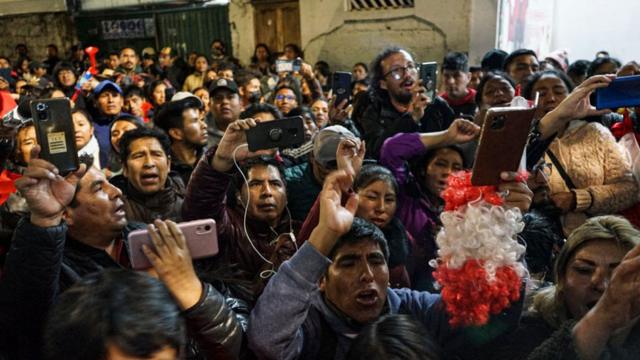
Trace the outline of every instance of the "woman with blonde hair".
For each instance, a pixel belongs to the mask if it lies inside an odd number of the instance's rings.
[[[605,352],[610,358],[623,359],[640,350],[640,326],[634,326],[640,311],[629,304],[637,303],[640,295],[640,232],[624,218],[609,215],[591,218],[573,231],[557,257],[554,270],[555,285],[534,292],[532,305],[523,315],[519,328],[506,339],[501,339],[494,358],[516,359],[599,359]],[[617,331],[626,327],[628,331]]]

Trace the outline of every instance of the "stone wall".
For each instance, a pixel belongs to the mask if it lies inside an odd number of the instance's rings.
[[[21,43],[28,44],[30,58],[37,60],[43,60],[46,56],[46,46],[51,43],[58,45],[60,57],[66,57],[66,50],[78,41],[75,29],[70,17],[67,13],[37,13],[39,14],[20,15],[0,17],[0,27],[5,33],[3,34],[5,41],[0,42],[0,54],[15,60],[14,51],[16,44]]]

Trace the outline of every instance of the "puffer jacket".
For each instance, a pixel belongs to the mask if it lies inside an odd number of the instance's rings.
[[[181,221],[181,210],[185,192],[185,187],[178,173],[170,172],[163,190],[153,194],[144,194],[135,189],[128,181],[123,198],[127,220],[141,222],[147,224],[152,223],[155,219],[172,220],[177,222]]]

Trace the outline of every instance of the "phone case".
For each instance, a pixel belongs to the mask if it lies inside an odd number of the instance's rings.
[[[596,89],[595,94],[595,105],[596,109],[613,109],[623,107],[634,107],[640,105],[640,75],[632,76],[617,78],[610,83],[608,87],[604,88]]]
[[[519,108],[505,107],[503,108],[493,108],[488,110],[482,129],[475,157],[471,181],[474,186],[497,185],[501,183],[500,173],[504,171],[517,171],[519,167],[527,142],[536,108]]]
[[[256,151],[266,149],[281,148],[288,148],[300,146],[304,143],[304,129],[303,118],[300,116],[271,121],[258,123],[257,126],[246,131],[247,142],[249,151]]]
[[[40,157],[48,161],[56,166],[63,176],[78,169],[78,157],[75,142],[75,131],[70,109],[70,102],[66,99],[44,99],[42,100],[33,100],[30,104],[33,119],[36,130],[37,141],[41,148]],[[100,159],[94,159],[96,162]]]
[[[341,72],[337,71],[333,73],[332,84],[333,94],[336,95],[336,99],[333,105],[336,107],[342,103],[346,99],[348,101],[351,95],[351,90],[352,74],[349,72]]]
[[[179,223],[178,226],[182,231],[184,235],[192,258],[197,259],[216,255],[219,251],[216,224],[213,219],[202,219],[188,222]],[[127,246],[128,246],[131,265],[133,269],[138,270],[150,268],[152,265],[142,250],[144,244],[153,249],[154,247],[147,229],[131,231],[128,236]]]
[[[421,64],[420,69],[422,84],[427,90],[426,95],[433,101],[436,95],[437,83],[437,62],[426,62]]]

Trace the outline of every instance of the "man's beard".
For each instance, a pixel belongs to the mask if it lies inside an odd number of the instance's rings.
[[[405,104],[405,105],[410,103],[412,99],[412,95],[409,91],[409,93],[404,93],[400,91],[396,91],[398,92],[389,92],[390,97],[394,99],[397,102],[401,104]]]

